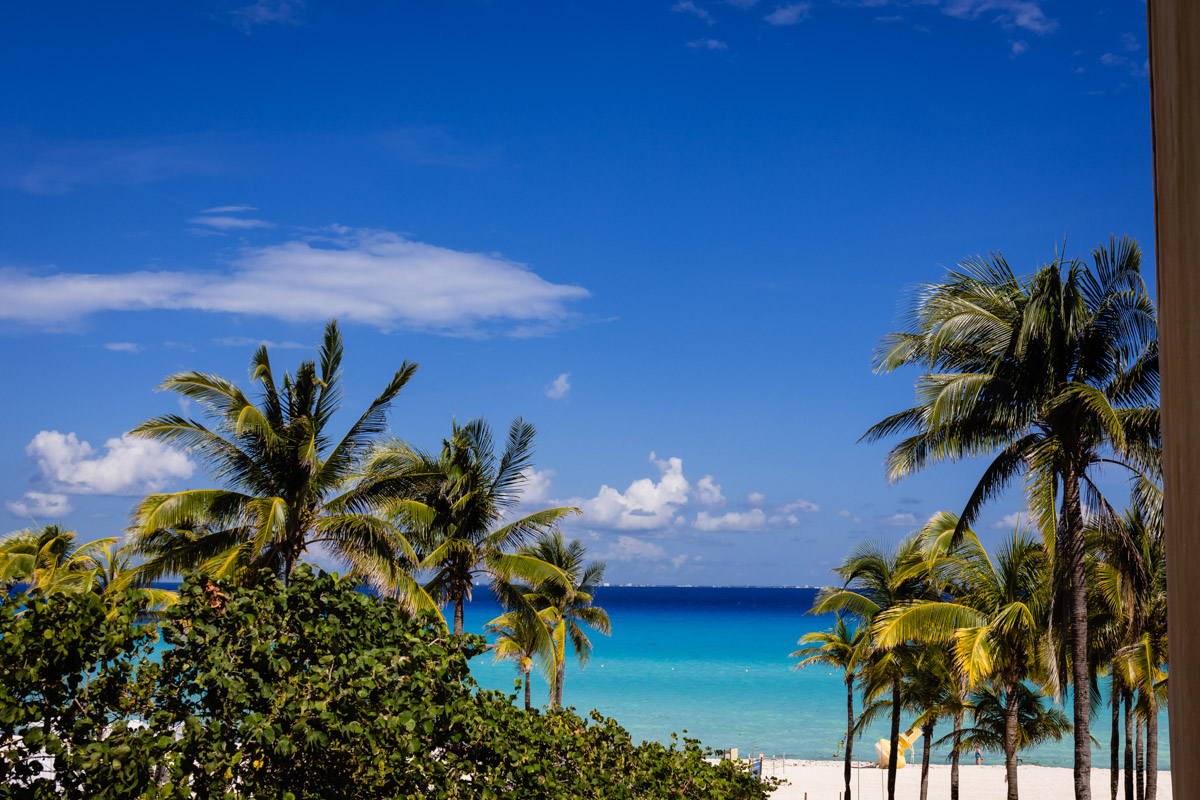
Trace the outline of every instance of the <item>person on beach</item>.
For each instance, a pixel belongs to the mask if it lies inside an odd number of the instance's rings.
[[[976,747],[975,752],[975,765],[982,765],[982,755],[979,747]]]

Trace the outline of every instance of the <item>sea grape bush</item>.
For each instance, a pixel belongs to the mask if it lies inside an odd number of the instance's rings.
[[[0,610],[0,797],[29,798],[348,798],[765,798],[774,784],[761,782],[734,762],[711,763],[695,740],[635,744],[617,723],[594,712],[586,720],[571,710],[543,714],[515,708],[510,695],[480,689],[470,677],[467,660],[485,651],[482,637],[451,637],[424,618],[412,619],[394,602],[361,593],[353,582],[301,567],[285,585],[269,573],[247,587],[222,586],[195,575],[184,582],[179,603],[154,625],[141,618],[133,596],[112,615],[94,594],[8,596]]]

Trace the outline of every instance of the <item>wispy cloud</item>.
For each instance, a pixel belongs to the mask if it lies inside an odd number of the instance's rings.
[[[230,11],[234,25],[248,35],[255,26],[269,24],[296,25],[300,23],[299,15],[306,5],[302,0],[258,0],[252,4]]]
[[[617,540],[603,556],[605,559],[621,561],[648,560],[662,560],[665,556],[665,549],[660,545],[627,535],[619,535]]]
[[[745,512],[736,512],[732,511],[715,516],[703,511],[699,512],[692,526],[699,530],[708,532],[719,531],[751,531],[760,530],[768,526],[768,517],[762,509],[752,509]]]
[[[1048,18],[1042,9],[1040,0],[947,0],[942,7],[943,14],[962,19],[977,19],[983,16],[1008,28],[1019,28],[1039,34],[1051,33],[1058,28],[1058,20]]]
[[[280,342],[243,336],[213,338],[212,342],[220,346],[249,347],[265,346],[270,349],[315,349],[314,345],[301,343],[293,341],[284,341]]]
[[[820,511],[820,505],[806,500],[799,499],[782,507],[780,511],[785,514],[796,511],[800,511],[806,513],[812,513]]]
[[[894,514],[887,518],[883,521],[885,525],[894,526],[914,527],[917,523],[915,515],[911,513],[903,512]]]
[[[190,223],[208,226],[220,230],[242,230],[260,228],[274,228],[274,223],[258,219],[227,216],[199,216],[188,219]]]
[[[549,282],[524,265],[495,254],[470,253],[414,241],[393,232],[333,227],[326,234],[240,250],[226,270],[142,271],[110,274],[68,273],[41,274],[12,268],[0,268],[0,318],[43,324],[68,323],[95,312],[181,309],[271,317],[289,321],[314,322],[336,317],[388,330],[404,328],[456,335],[479,335],[514,323],[561,323],[570,316],[569,304],[590,296],[586,288]]]
[[[769,24],[775,26],[788,26],[797,24],[811,18],[812,2],[795,2],[779,6],[773,11],[765,16],[764,20]]]
[[[238,213],[257,210],[257,207],[248,205],[225,205],[204,209],[197,213],[206,214],[219,214]]]
[[[6,502],[6,507],[13,513],[19,516],[32,518],[39,521],[49,518],[60,517],[70,513],[73,509],[66,494],[31,491],[27,491],[20,500]]]
[[[1121,38],[1124,49],[1128,52],[1133,52],[1140,49],[1140,43],[1136,37],[1129,33],[1124,33]]]
[[[1018,511],[1006,515],[1000,520],[990,525],[994,529],[1000,529],[1013,530],[1018,528],[1025,529],[1032,525],[1032,517],[1025,511]]]
[[[1145,60],[1140,63],[1134,59],[1129,57],[1108,52],[1101,55],[1100,62],[1105,66],[1121,68],[1127,70],[1132,77],[1146,77],[1149,73],[1148,64],[1148,60]]]
[[[726,50],[728,45],[723,41],[711,38],[703,38],[687,42],[686,46],[693,49],[714,50]]]
[[[143,350],[142,346],[138,344],[129,342],[108,342],[103,345],[105,349],[112,351],[132,353],[136,354]]]
[[[1031,48],[1027,41],[1019,40],[1010,42],[1011,48],[1011,57],[1014,58],[1026,52]]]
[[[19,190],[38,195],[64,195],[84,186],[102,185],[133,186],[148,184],[187,175],[210,174],[219,171],[218,161],[204,154],[196,142],[178,139],[123,139],[117,140],[65,142],[33,148],[11,141],[0,144],[0,179]]]
[[[691,0],[678,0],[671,10],[677,12],[693,14],[703,21],[708,25],[713,25],[715,21],[710,13],[705,9],[698,6]]]
[[[549,399],[560,400],[565,399],[569,394],[571,387],[569,379],[570,373],[562,373],[553,380],[550,384],[546,386],[544,393]]]

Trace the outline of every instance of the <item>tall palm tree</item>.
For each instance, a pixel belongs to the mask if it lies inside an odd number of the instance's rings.
[[[1008,800],[1018,799],[1017,769],[1019,686],[1044,674],[1044,654],[1041,650],[1050,601],[1048,559],[1043,543],[1017,532],[1002,547],[993,560],[973,536],[951,557],[958,575],[955,581],[963,593],[952,599],[923,600],[897,605],[880,613],[873,626],[873,636],[883,648],[898,642],[915,641],[952,645],[955,663],[971,688],[983,682],[994,682],[1005,697],[1006,731],[1004,741]]]
[[[551,635],[542,618],[536,613],[522,613],[518,610],[505,613],[488,623],[487,632],[497,637],[490,646],[496,662],[507,660],[514,662],[523,678],[525,711],[531,710],[531,682],[530,675],[535,659],[540,658],[544,664],[551,664],[554,658]]]
[[[518,419],[512,423],[504,450],[497,458],[490,428],[483,419],[475,419],[462,426],[455,422],[439,453],[428,453],[399,440],[387,440],[375,450],[365,464],[359,488],[362,497],[374,502],[388,515],[413,531],[419,571],[431,576],[424,589],[438,602],[454,604],[453,632],[460,636],[463,631],[463,609],[479,576],[487,577],[494,586],[519,579],[532,582],[554,579],[566,581],[560,570],[518,550],[532,536],[552,530],[564,516],[580,512],[577,508],[563,507],[540,510],[509,521],[505,516],[518,505],[532,460],[535,426]]]
[[[102,568],[101,554],[117,540],[113,538],[105,538],[79,544],[78,535],[57,525],[48,525],[41,528],[31,528],[12,532],[0,538],[0,583],[10,589],[20,584],[39,589],[48,594],[91,591]]]
[[[1069,634],[1072,680],[1074,687],[1075,797],[1089,799],[1091,759],[1084,495],[1095,509],[1108,506],[1091,476],[1096,465],[1117,463],[1149,477],[1158,477],[1161,435],[1157,402],[1158,358],[1155,311],[1140,274],[1140,250],[1132,239],[1111,240],[1108,248],[1096,248],[1090,268],[1080,261],[1056,259],[1025,279],[1018,279],[1001,255],[962,263],[941,282],[920,287],[906,329],[885,337],[876,359],[879,372],[917,365],[927,371],[917,381],[917,405],[877,423],[863,437],[872,441],[901,433],[909,434],[887,456],[888,477],[895,481],[938,462],[995,454],[961,513],[960,532],[973,523],[983,505],[1022,475],[1030,507],[1042,532],[1054,531],[1052,553],[1057,583],[1067,590],[1062,614],[1055,614],[1054,636]]]
[[[417,365],[406,362],[339,440],[331,437],[330,422],[340,406],[343,341],[335,320],[326,325],[317,360],[307,360],[277,383],[265,345],[258,348],[251,361],[251,380],[260,387],[256,404],[228,378],[188,370],[168,377],[160,387],[197,402],[214,427],[173,413],[146,421],[131,432],[135,435],[182,447],[203,461],[213,479],[224,487],[148,495],[137,507],[130,533],[131,552],[149,559],[139,568],[139,580],[143,583],[194,568],[219,579],[245,580],[265,567],[287,580],[299,560],[311,548],[318,545],[380,590],[396,593],[416,609],[434,606],[404,567],[413,564],[413,551],[402,530],[376,515],[353,483],[362,459],[385,428],[388,407],[415,372]]]
[[[851,800],[852,752],[855,724],[854,701],[854,685],[861,664],[869,648],[866,626],[860,625],[850,628],[840,614],[832,630],[813,632],[804,635],[797,643],[804,646],[791,653],[789,657],[801,659],[794,667],[800,669],[814,665],[828,666],[842,671],[847,694],[847,728],[844,759],[845,800]]]
[[[520,554],[553,566],[568,579],[565,583],[556,579],[544,579],[523,594],[528,605],[536,610],[550,632],[553,664],[552,708],[561,708],[568,642],[582,666],[590,659],[593,646],[585,631],[585,626],[606,636],[611,635],[611,623],[606,611],[594,604],[594,594],[602,581],[606,566],[604,562],[586,560],[586,546],[576,539],[567,542],[559,531],[542,532],[533,542],[521,548]]]
[[[918,536],[909,536],[892,552],[876,543],[863,543],[856,547],[834,571],[843,578],[843,586],[824,587],[815,598],[812,613],[840,613],[854,615],[863,626],[870,626],[881,613],[887,609],[920,600],[933,599],[934,589],[928,581]],[[903,653],[904,644],[897,641],[892,647],[881,647],[872,638],[872,646],[864,661],[864,671],[876,687],[890,687],[892,698],[890,744],[888,771],[888,800],[894,800],[902,705]]]

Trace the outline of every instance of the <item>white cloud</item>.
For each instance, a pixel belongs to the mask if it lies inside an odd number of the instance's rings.
[[[977,19],[983,15],[1007,28],[1021,28],[1039,34],[1051,33],[1058,28],[1058,21],[1047,18],[1040,6],[1040,0],[948,0],[942,7],[943,14],[962,19]]]
[[[760,509],[753,509],[746,512],[730,512],[717,516],[711,516],[708,512],[702,511],[698,514],[692,525],[698,530],[705,531],[743,531],[760,530],[766,527],[768,523],[767,515]]]
[[[1020,40],[1011,42],[1011,56],[1014,58],[1026,52],[1030,49],[1030,45],[1026,41]]]
[[[35,461],[42,476],[56,491],[71,494],[132,495],[163,490],[176,480],[190,478],[196,467],[184,453],[155,441],[136,438],[128,434],[106,441],[102,453],[85,441],[79,441],[75,433],[62,434],[57,431],[40,431],[26,448],[27,455]]]
[[[201,216],[188,219],[190,223],[203,225],[222,230],[239,230],[259,228],[272,228],[275,224],[268,221],[257,219],[226,216]]]
[[[780,509],[782,513],[790,513],[796,511],[801,511],[807,513],[812,513],[820,511],[820,505],[798,498],[795,502],[787,504]]]
[[[812,2],[795,2],[780,6],[763,18],[767,23],[774,26],[788,26],[797,24],[806,20],[811,16]]]
[[[245,33],[249,34],[255,25],[274,23],[286,25],[299,25],[299,13],[305,6],[304,0],[257,0],[253,3],[230,11],[234,25]]]
[[[141,352],[143,348],[139,345],[135,343],[125,342],[110,342],[103,345],[105,349],[112,351],[120,352],[137,353]]]
[[[1123,45],[1126,51],[1132,52],[1140,49],[1140,44],[1136,37],[1128,33],[1126,33],[1121,36]]]
[[[270,340],[241,336],[237,337],[222,337],[213,339],[212,343],[223,346],[246,347],[256,347],[263,345],[270,349],[316,349],[314,345],[288,341],[278,342]]]
[[[847,510],[844,509],[837,512],[839,517],[849,518],[853,515]]]
[[[568,395],[571,389],[569,378],[570,373],[562,373],[557,377],[546,387],[544,392],[547,397],[556,400],[565,399]]]
[[[678,0],[671,10],[677,12],[689,13],[693,14],[710,26],[714,24],[714,20],[708,11],[699,7],[691,0]]]
[[[642,540],[626,535],[620,535],[617,541],[603,558],[622,561],[645,560],[659,560],[665,556],[665,551],[660,545]]]
[[[727,43],[723,41],[711,38],[703,38],[687,42],[685,46],[695,49],[718,50],[724,50],[728,49]]]
[[[224,205],[201,210],[199,213],[204,214],[220,214],[237,213],[257,210],[256,207],[248,205]]]
[[[552,485],[552,478],[555,474],[554,469],[539,470],[529,467],[520,473],[526,478],[521,495],[521,503],[526,504],[540,503],[549,499]]]
[[[657,483],[650,478],[643,478],[632,482],[624,493],[603,484],[594,498],[570,498],[565,504],[582,509],[584,524],[627,530],[651,530],[664,528],[674,523],[676,510],[688,501],[689,481],[683,476],[681,459],[675,457],[660,461],[652,451],[649,459],[660,469],[661,477]]]
[[[1006,515],[1000,520],[990,525],[994,529],[1002,529],[1013,530],[1017,528],[1027,528],[1033,525],[1032,517],[1025,511],[1018,511]]]
[[[884,520],[885,524],[893,526],[905,526],[912,527],[916,525],[917,521],[914,514],[905,512],[894,514]]]
[[[749,492],[746,496],[747,501],[753,505],[758,505],[764,502],[766,498],[765,494],[758,492]]]
[[[688,559],[687,554],[682,553],[671,559],[671,563],[673,567],[677,569],[683,565]]]
[[[6,502],[7,508],[13,513],[19,516],[36,518],[59,517],[71,512],[72,508],[66,495],[58,493],[48,493],[33,491],[25,492],[23,500]]]
[[[329,235],[241,249],[226,271],[145,271],[109,274],[66,273],[38,274],[10,268],[0,269],[0,318],[39,323],[70,321],[94,312],[163,309],[183,309],[273,317],[294,322],[319,322],[335,317],[388,330],[400,327],[452,334],[477,334],[482,323],[553,323],[569,317],[567,303],[590,296],[582,287],[550,283],[519,263],[494,255],[458,251],[410,240],[391,232],[337,227]],[[264,305],[260,298],[270,295],[273,302]]]
[[[717,506],[722,505],[727,501],[722,492],[722,487],[715,482],[714,476],[710,475],[705,475],[696,483],[696,497],[697,501],[706,506]]]
[[[725,0],[728,4],[740,9],[746,9],[751,8],[757,4],[760,0]]]

